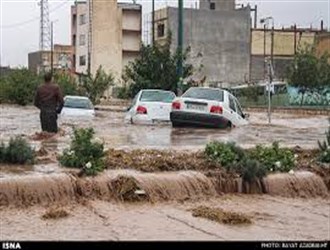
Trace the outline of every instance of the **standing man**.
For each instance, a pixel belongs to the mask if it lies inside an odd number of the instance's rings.
[[[57,122],[58,114],[60,114],[63,107],[64,103],[63,97],[60,89],[58,85],[52,82],[52,73],[46,73],[44,77],[44,84],[40,85],[37,90],[35,96],[34,104],[40,111],[40,119],[42,131],[53,133],[57,133],[58,131]]]

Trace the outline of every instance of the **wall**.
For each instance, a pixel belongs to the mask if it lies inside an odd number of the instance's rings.
[[[250,16],[250,9],[247,8],[233,11],[219,11],[195,9],[184,9],[184,43],[185,47],[191,46],[190,60],[194,65],[197,70],[202,63],[204,73],[207,77],[207,82],[211,84],[220,82],[220,86],[226,87],[232,84],[235,85],[248,81],[250,68],[250,33],[251,29]],[[178,8],[167,8],[168,20],[168,26],[172,32],[172,49],[173,51],[177,48]]]
[[[122,66],[123,72],[130,61],[134,61],[139,55],[140,50],[141,46],[142,21],[142,10],[140,5],[119,4],[119,6],[122,10]]]
[[[116,78],[120,78],[122,70],[122,49],[121,45],[122,41],[122,14],[121,10],[117,8],[117,1],[93,1],[92,4],[92,43],[91,70],[94,75],[99,67],[102,66],[105,71],[113,73]]]
[[[274,55],[278,55],[282,56],[285,55],[291,55],[291,56],[295,54],[295,40],[296,42],[296,49],[300,48],[304,48],[308,45],[314,44],[316,33],[314,32],[301,32],[297,31],[296,33],[292,30],[288,31],[278,30],[274,30]],[[252,55],[264,55],[264,49],[266,45],[266,55],[271,55],[271,30],[266,30],[266,37],[263,29],[252,29]],[[264,44],[264,41],[266,41],[266,44]],[[296,35],[296,40],[294,39]]]
[[[274,66],[275,79],[284,80],[286,77],[288,67],[293,60],[296,51],[300,48],[304,49],[308,46],[315,44],[316,38],[319,31],[309,30],[290,30],[276,29],[274,32],[274,63],[273,68]],[[265,71],[264,64],[265,58],[270,58],[271,52],[271,30],[266,30],[266,34],[263,29],[252,29],[251,56],[251,75],[250,80],[253,82],[257,82],[262,81],[266,78],[268,78],[267,71]]]
[[[317,44],[316,51],[319,56],[324,55],[322,54],[328,53],[329,55],[330,57],[330,37],[330,33],[324,33],[326,34],[321,34],[316,38],[317,42]],[[329,60],[328,61],[330,65],[330,58],[329,56]]]

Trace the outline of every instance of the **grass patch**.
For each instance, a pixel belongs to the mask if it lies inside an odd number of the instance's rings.
[[[243,214],[222,210],[224,209],[217,208],[213,208],[205,206],[199,206],[199,207],[192,209],[192,215],[195,217],[200,217],[220,223],[225,224],[233,225],[237,225],[246,224],[244,225],[252,224],[252,220],[247,216]]]

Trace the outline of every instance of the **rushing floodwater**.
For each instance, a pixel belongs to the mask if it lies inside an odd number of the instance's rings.
[[[206,143],[213,140],[228,141],[233,141],[244,147],[250,147],[256,144],[278,141],[283,145],[290,146],[294,146],[298,145],[303,148],[313,148],[317,146],[317,140],[323,138],[328,125],[327,116],[298,116],[290,114],[273,114],[272,121],[272,125],[268,125],[267,113],[250,113],[250,125],[230,130],[202,129],[190,128],[173,128],[169,125],[147,126],[124,124],[124,113],[99,111],[94,119],[67,119],[59,118],[59,127],[65,132],[65,136],[59,136],[53,139],[42,142],[43,145],[51,149],[58,150],[68,146],[73,126],[80,127],[92,127],[96,130],[96,135],[105,141],[107,147],[122,148],[132,149],[137,148],[182,149],[200,149],[204,147]],[[21,107],[2,105],[0,107],[0,124],[1,140],[8,141],[10,136],[21,135],[28,137],[40,131],[39,116],[38,110],[32,107]],[[31,142],[37,146],[40,146],[40,142],[36,141]]]

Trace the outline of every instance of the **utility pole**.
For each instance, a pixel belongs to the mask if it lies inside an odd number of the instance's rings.
[[[271,59],[267,60],[268,66],[268,73],[269,77],[268,88],[268,117],[269,125],[271,122],[271,96],[272,86],[274,71],[273,67],[274,45],[274,21],[273,17],[266,17],[268,18],[264,18],[259,22],[264,23],[269,20],[272,20],[271,42],[271,53],[270,58]],[[266,23],[264,27],[265,35],[266,33]],[[264,54],[265,52],[265,47],[266,43],[264,41]]]
[[[155,43],[155,0],[152,0],[152,44],[154,47]]]
[[[274,64],[273,58],[274,56],[274,26],[272,26],[271,37],[271,63],[273,67]]]
[[[53,56],[54,52],[54,48],[53,35],[53,22],[51,22],[51,73],[53,74],[54,63],[53,65],[54,60]]]
[[[266,24],[264,24],[264,81],[266,78],[267,72],[266,65],[267,67],[266,62]]]
[[[178,13],[178,48],[179,58],[177,67],[177,71],[179,79],[179,81],[177,86],[177,90],[179,97],[182,93],[182,89],[183,75],[183,0],[178,0],[178,8],[179,6]]]

